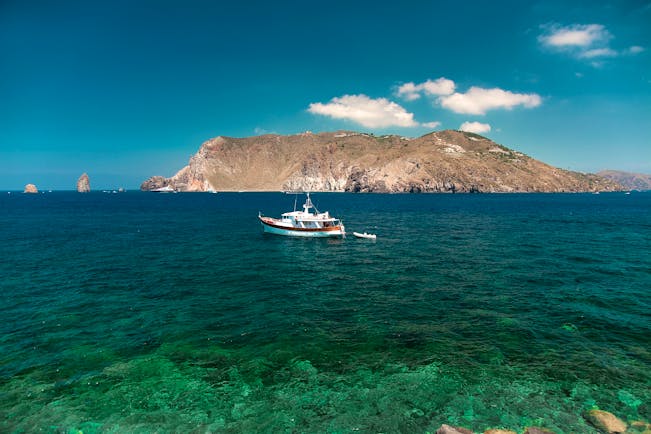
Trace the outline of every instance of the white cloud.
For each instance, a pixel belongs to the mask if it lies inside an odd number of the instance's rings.
[[[539,36],[539,41],[545,45],[558,48],[569,47],[589,47],[598,42],[606,43],[612,36],[604,26],[599,24],[590,24],[586,25],[580,24],[575,24],[563,27],[556,24],[542,26],[547,30],[546,34]]]
[[[432,121],[434,122],[430,122],[422,123],[421,126],[432,129],[437,128],[441,125],[441,122],[437,121]]]
[[[590,59],[598,57],[615,57],[619,54],[617,52],[609,48],[597,48],[593,49],[587,50],[581,52],[578,56],[581,58],[585,58]]]
[[[465,122],[460,126],[459,130],[462,131],[480,134],[483,133],[490,132],[491,128],[490,124],[483,123],[477,122]]]
[[[408,101],[412,101],[420,98],[419,87],[412,82],[408,82],[400,86],[397,90],[396,95]]]
[[[527,94],[514,93],[497,88],[488,89],[477,87],[472,87],[465,93],[454,93],[451,95],[439,97],[438,101],[443,107],[458,113],[466,114],[483,115],[489,110],[500,109],[505,109],[509,110],[520,105],[527,108],[531,108],[539,106],[542,102],[541,97],[535,93]]]
[[[257,135],[276,134],[276,132],[267,130],[261,127],[255,127],[254,129],[254,133]]]
[[[453,93],[455,89],[455,83],[451,80],[442,77],[434,81],[428,80],[420,85],[426,94],[431,95],[448,95]]]
[[[346,119],[357,123],[368,128],[380,128],[393,126],[406,127],[414,127],[419,125],[413,120],[414,114],[408,112],[401,106],[384,98],[373,99],[363,94],[357,95],[345,95],[341,97],[336,97],[326,104],[320,103],[312,103],[309,105],[308,112],[326,116],[336,119]]]
[[[627,53],[630,54],[638,54],[646,50],[645,49],[645,48],[641,46],[632,46],[628,48]]]
[[[429,79],[423,83],[417,84],[410,82],[401,85],[397,90],[396,95],[408,101],[412,101],[420,98],[422,92],[427,95],[433,95],[437,96],[442,95],[448,95],[453,93],[455,89],[455,85],[454,81],[441,77],[435,80],[431,80]]]
[[[603,25],[597,24],[574,24],[567,26],[563,26],[556,24],[540,26],[545,32],[537,38],[543,46],[565,53],[578,59],[589,59],[591,65],[597,68],[603,66],[603,61],[593,60],[597,59],[613,58],[622,55],[634,55],[644,51],[644,47],[636,45],[630,47],[626,49],[614,49],[610,47],[609,43],[613,36]]]

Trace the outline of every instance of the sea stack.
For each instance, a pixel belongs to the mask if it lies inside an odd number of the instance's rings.
[[[81,193],[86,193],[90,192],[90,184],[88,175],[84,172],[79,178],[77,182],[77,191]]]
[[[28,184],[25,186],[24,193],[38,193],[37,187],[33,184]]]

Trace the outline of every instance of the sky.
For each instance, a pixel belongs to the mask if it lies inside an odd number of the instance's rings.
[[[79,174],[88,172],[93,189],[135,187],[152,175],[170,176],[183,167],[204,141],[215,136],[243,137],[272,133],[283,134],[345,130],[416,137],[438,130],[457,129],[479,133],[501,144],[558,167],[585,172],[613,169],[651,174],[651,1],[419,1],[240,1],[150,0],[74,1],[0,0],[0,189],[19,190],[31,182],[41,189],[74,189]]]

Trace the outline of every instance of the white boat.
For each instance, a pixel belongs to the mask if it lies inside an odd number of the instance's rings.
[[[307,198],[302,211],[297,211],[295,204],[294,211],[283,213],[280,219],[264,216],[260,213],[258,216],[263,228],[263,232],[279,235],[305,237],[345,237],[345,228],[340,219],[331,216],[328,212],[320,213],[313,204],[307,192]],[[313,208],[314,212],[309,211]]]
[[[374,234],[370,234],[366,232],[362,233],[357,232],[353,232],[353,235],[358,238],[372,239],[374,240],[378,237]]]

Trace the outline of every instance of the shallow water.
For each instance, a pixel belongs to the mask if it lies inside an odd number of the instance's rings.
[[[272,217],[293,207],[294,196],[273,193],[159,194],[132,192],[118,194],[57,192],[35,195],[0,195],[0,304],[0,431],[203,432],[427,432],[446,422],[478,430],[501,426],[516,429],[537,424],[562,432],[594,432],[581,418],[581,412],[598,406],[624,419],[651,418],[651,193],[584,195],[391,195],[313,194],[316,206],[344,219],[348,231],[377,232],[378,241],[287,238],[263,234],[256,217],[259,210]]]

